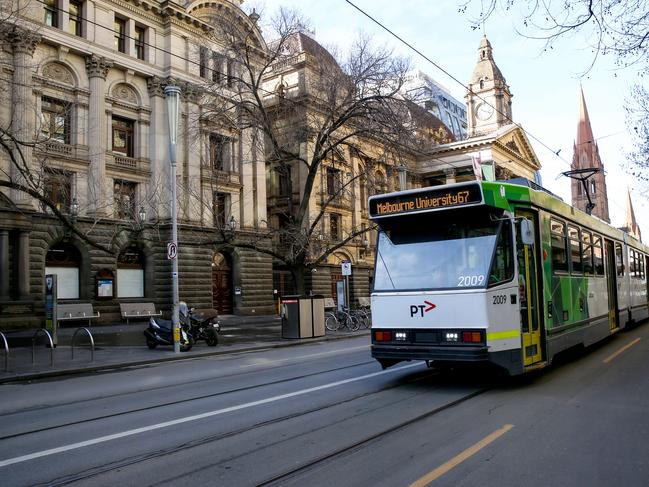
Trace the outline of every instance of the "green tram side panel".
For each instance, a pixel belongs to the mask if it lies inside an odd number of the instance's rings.
[[[542,314],[546,329],[550,330],[554,328],[579,322],[588,318],[588,279],[582,276],[572,276],[568,274],[553,275],[552,268],[550,237],[550,214],[554,214],[563,220],[573,221],[596,230],[605,235],[609,235],[612,229],[602,222],[587,221],[593,219],[570,206],[552,195],[520,185],[496,182],[482,182],[485,204],[511,211],[517,208],[539,210],[539,223],[541,234],[539,240],[543,291],[541,304]],[[505,196],[503,197],[501,188],[503,188]]]

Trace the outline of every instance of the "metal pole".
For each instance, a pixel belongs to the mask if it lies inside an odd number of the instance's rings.
[[[164,88],[168,101],[168,110],[170,137],[169,151],[170,162],[171,208],[172,230],[172,241],[178,249],[177,242],[177,199],[176,176],[176,145],[177,131],[178,109],[178,100],[180,92],[180,88],[173,86],[168,86]],[[178,250],[175,256],[172,260],[172,302],[173,306],[172,319],[174,350],[175,354],[180,352],[179,298],[178,271]]]

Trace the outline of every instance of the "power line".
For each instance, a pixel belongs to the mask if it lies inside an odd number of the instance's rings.
[[[424,59],[461,86],[466,90],[474,95],[483,102],[491,107],[506,119],[544,147],[561,161],[571,168],[572,164],[559,155],[561,148],[558,150],[551,148],[541,140],[533,134],[514,121],[478,94],[474,92],[466,85],[461,81],[410,43],[394,32],[367,12],[362,9],[349,0],[343,0],[359,12],[417,54]],[[618,132],[601,137],[597,140],[614,135],[622,132]],[[620,208],[623,207],[616,202],[613,203]]]
[[[543,146],[558,157],[561,161],[570,167],[570,163],[558,155],[558,151],[551,148],[533,134],[514,121],[478,94],[474,92],[466,85],[441,66],[419,50],[410,43],[401,37],[375,18],[349,0],[344,0],[347,3],[380,27],[423,58],[465,89],[470,92],[483,102],[491,107],[505,118]]]

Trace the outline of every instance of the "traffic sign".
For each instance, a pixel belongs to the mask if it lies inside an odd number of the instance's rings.
[[[352,274],[351,267],[351,261],[343,261],[341,265],[342,273],[343,276],[349,276]]]
[[[177,243],[175,242],[169,242],[167,245],[167,259],[169,260],[173,260],[177,258],[178,250]]]

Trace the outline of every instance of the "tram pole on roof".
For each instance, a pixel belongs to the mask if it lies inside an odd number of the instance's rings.
[[[588,202],[586,206],[586,213],[590,215],[592,214],[592,210],[597,206],[592,202],[588,187],[586,181],[601,170],[598,168],[581,168],[563,172],[562,171],[561,175],[580,181],[584,189]]]

